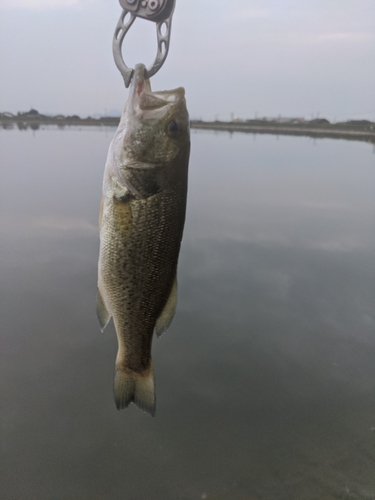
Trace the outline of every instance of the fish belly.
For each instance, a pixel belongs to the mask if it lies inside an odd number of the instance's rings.
[[[169,189],[145,199],[124,202],[110,199],[102,221],[99,284],[99,291],[109,316],[113,317],[118,339],[119,347],[116,362],[115,391],[115,399],[118,408],[125,408],[132,401],[153,415],[155,410],[155,399],[151,350],[152,338],[156,323],[170,297],[176,277],[177,264],[185,217],[186,189]]]

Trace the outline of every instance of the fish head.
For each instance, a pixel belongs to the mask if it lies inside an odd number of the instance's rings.
[[[182,87],[168,91],[152,92],[149,79],[145,78],[145,69],[143,65],[137,65],[135,71],[126,111],[127,115],[126,132],[124,138],[124,148],[127,157],[139,162],[152,163],[164,163],[173,161],[178,154],[190,144],[189,133],[189,118],[186,106],[185,92]]]
[[[132,165],[165,166],[174,162],[176,158],[182,155],[189,155],[190,141],[189,118],[186,105],[184,88],[179,88],[168,91],[152,92],[150,82],[146,77],[144,65],[140,64],[135,67],[129,96],[116,134],[113,143],[113,157],[118,169],[123,170]]]

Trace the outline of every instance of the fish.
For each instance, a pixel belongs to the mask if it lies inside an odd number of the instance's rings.
[[[101,330],[113,319],[118,341],[118,350],[115,364],[114,397],[118,411],[125,408],[132,402],[154,417],[156,406],[154,375],[151,353],[153,333],[158,337],[168,329],[175,313],[177,301],[177,266],[185,221],[190,143],[189,117],[186,105],[185,91],[182,87],[168,91],[153,92],[143,63],[135,67],[128,98],[117,129],[110,145],[105,166],[99,218],[100,245],[98,271],[97,314]]]

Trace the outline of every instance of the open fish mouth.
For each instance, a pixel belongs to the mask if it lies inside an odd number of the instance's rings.
[[[166,106],[175,104],[178,102],[183,100],[185,96],[185,90],[181,87],[173,90],[165,91],[153,92],[151,88],[150,82],[145,75],[146,67],[142,64],[138,64],[135,68],[129,98],[129,102],[134,111],[138,108],[139,110],[144,111],[160,110]]]
[[[149,93],[145,91],[140,96],[139,101],[139,105],[140,109],[144,110],[148,110],[159,109],[165,106],[171,105],[175,104],[183,99],[185,92],[183,88],[178,88],[171,91],[161,92],[157,92]]]

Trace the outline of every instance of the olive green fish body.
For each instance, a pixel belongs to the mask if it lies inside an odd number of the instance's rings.
[[[182,89],[163,93],[152,94],[142,66],[137,66],[135,82],[117,132],[110,148],[105,171],[100,222],[100,248],[98,286],[98,315],[102,330],[113,316],[119,344],[114,390],[117,408],[125,408],[132,401],[153,415],[155,411],[155,397],[151,350],[153,333],[161,334],[169,325],[173,317],[176,304],[176,271],[185,218],[189,148],[189,130],[188,117]]]

